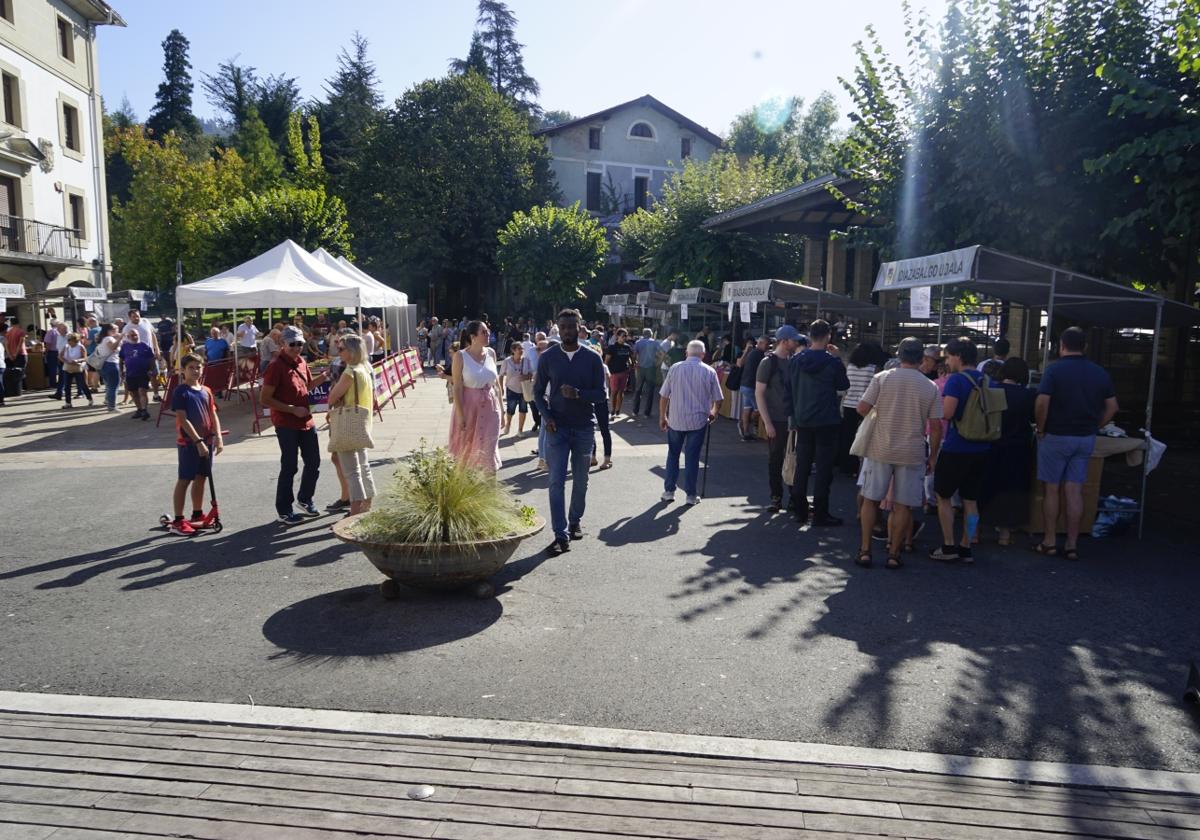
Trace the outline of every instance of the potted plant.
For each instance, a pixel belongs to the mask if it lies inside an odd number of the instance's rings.
[[[473,585],[477,597],[492,597],[495,588],[488,579],[502,568],[523,540],[540,532],[546,523],[531,507],[521,505],[491,473],[456,462],[444,448],[430,450],[423,440],[420,448],[397,469],[392,485],[376,502],[374,510],[344,519],[332,526],[336,537],[359,548],[387,578],[381,584],[381,593],[385,599],[397,598],[402,584],[425,589],[451,589]]]

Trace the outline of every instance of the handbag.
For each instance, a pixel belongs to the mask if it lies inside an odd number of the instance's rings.
[[[374,442],[370,433],[371,410],[362,408],[357,400],[358,386],[357,370],[348,370],[354,381],[355,397],[353,407],[345,405],[344,396],[342,403],[329,409],[330,440],[328,450],[335,453],[374,448]]]
[[[521,383],[522,395],[524,400],[528,403],[534,402],[534,382],[531,380],[523,380]]]
[[[73,374],[81,372],[81,364],[77,361],[65,361],[63,366],[66,373]]]
[[[866,457],[867,451],[877,418],[877,411],[873,408],[862,420],[849,450],[849,454],[856,457]]]
[[[796,450],[798,434],[797,429],[789,429],[788,436],[783,463],[781,471],[784,485],[789,485],[793,482],[796,469]]]
[[[102,346],[102,340],[97,342],[96,348],[86,358],[87,365],[98,372],[101,369],[113,351],[103,355],[99,354]]]

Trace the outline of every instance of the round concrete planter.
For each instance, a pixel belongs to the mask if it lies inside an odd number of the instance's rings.
[[[374,542],[356,537],[352,532],[361,515],[344,518],[332,526],[337,538],[360,549],[375,567],[388,578],[381,585],[381,592],[386,599],[398,597],[400,584],[422,589],[445,590],[472,586],[477,597],[491,597],[495,590],[488,579],[502,568],[523,540],[542,531],[546,524],[543,518],[537,517],[533,525],[498,539],[473,543],[443,543],[421,544]]]

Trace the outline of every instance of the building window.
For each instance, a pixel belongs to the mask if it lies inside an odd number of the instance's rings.
[[[75,58],[74,45],[74,29],[72,24],[67,20],[61,17],[57,17],[57,29],[60,55],[68,61],[74,62]]]
[[[630,138],[653,139],[655,137],[653,129],[649,123],[643,122],[636,122],[630,127],[629,134]]]
[[[64,103],[62,107],[63,113],[63,142],[65,147],[76,152],[81,152],[79,118],[78,108]]]
[[[599,172],[586,172],[586,210],[594,212],[600,212],[601,194],[602,174]]]
[[[14,23],[13,10],[13,0],[0,0],[0,17],[12,24]]]
[[[601,147],[601,129],[593,127],[588,129],[588,148],[591,150],[599,150]]]
[[[5,123],[17,127],[21,127],[20,98],[20,91],[19,78],[7,72],[2,72],[3,117]]]
[[[640,209],[649,209],[649,178],[644,176],[635,176],[634,181],[634,207]]]
[[[686,159],[692,156],[692,142],[691,138],[683,137],[685,138],[681,138],[681,159]]]
[[[68,194],[68,206],[69,212],[68,225],[74,231],[77,238],[86,240],[84,197],[77,194]]]

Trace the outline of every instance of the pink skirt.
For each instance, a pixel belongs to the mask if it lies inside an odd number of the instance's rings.
[[[501,407],[496,397],[494,387],[482,388],[463,388],[461,402],[456,402],[453,407],[449,440],[449,451],[456,460],[495,473],[500,467],[499,439],[501,423]],[[459,422],[460,411],[466,419],[465,429],[460,429]]]

